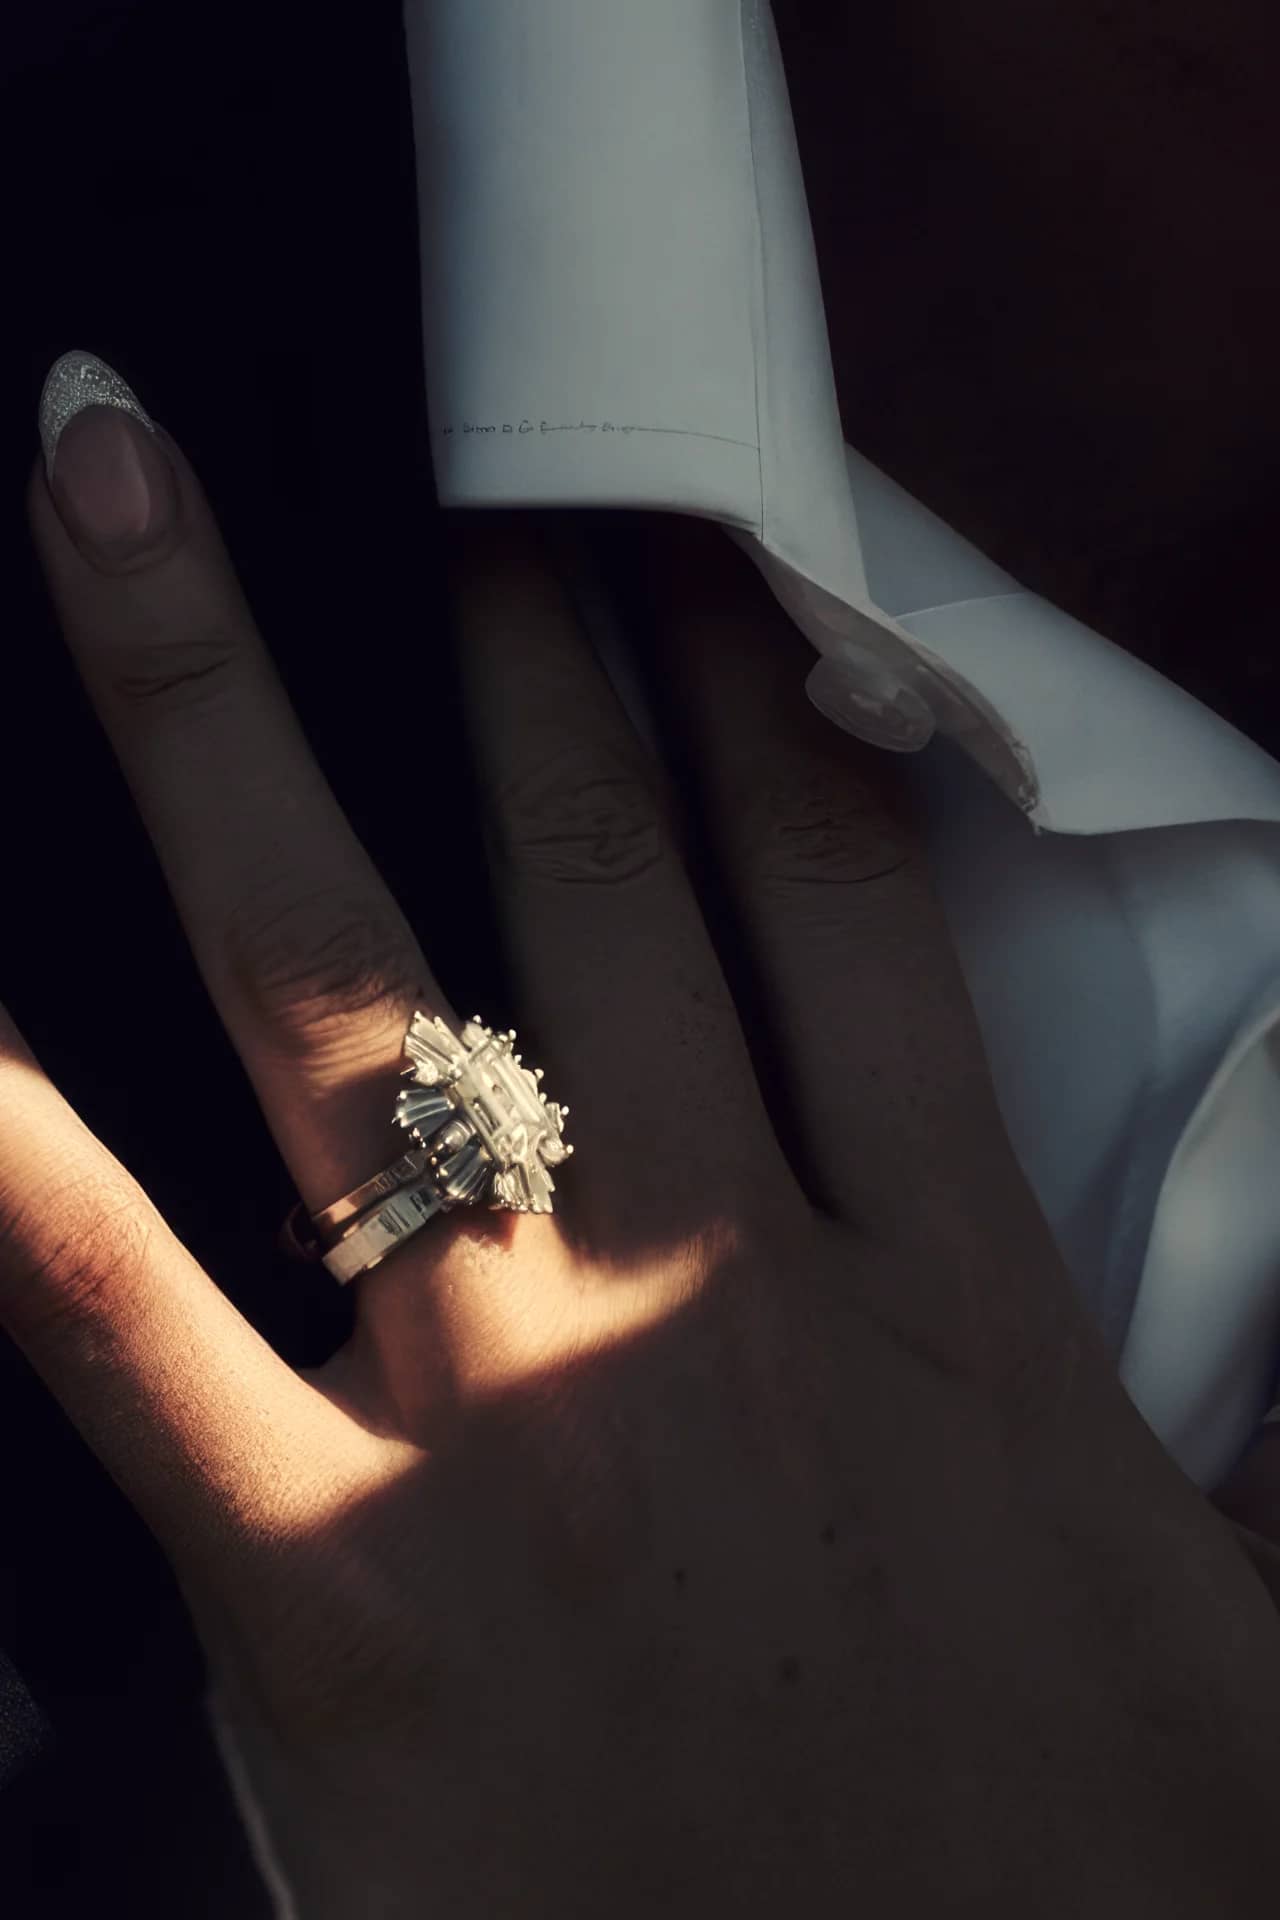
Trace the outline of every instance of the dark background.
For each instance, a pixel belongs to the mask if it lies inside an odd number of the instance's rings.
[[[333,10],[227,0],[214,12],[146,1],[48,0],[7,17],[0,39],[0,177],[3,181],[5,377],[0,383],[0,804],[5,856],[0,994],[54,1081],[252,1321],[296,1364],[315,1364],[345,1337],[350,1302],[323,1276],[284,1264],[272,1242],[295,1194],[200,984],[152,854],[54,626],[27,532],[23,493],[36,451],[36,400],[52,359],[81,346],[113,363],[193,460],[325,772],[410,918],[426,930],[445,991],[517,1024],[487,907],[462,868],[426,867],[419,836],[437,806],[467,807],[468,783],[447,717],[454,699],[422,380],[412,135],[399,2]],[[777,0],[850,441],[1023,579],[1166,672],[1279,754],[1280,714],[1271,578],[1280,442],[1273,13],[1261,0],[942,5],[942,0]],[[162,1555],[21,1355],[0,1336],[0,1643],[13,1667],[1,1680],[0,1901],[13,1920],[117,1908],[133,1916],[266,1915],[199,1713],[202,1667]],[[478,918],[441,918],[432,901],[466,896]]]

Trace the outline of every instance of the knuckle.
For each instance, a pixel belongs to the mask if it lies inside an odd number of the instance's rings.
[[[499,859],[531,877],[556,883],[614,887],[638,881],[662,862],[668,849],[664,812],[655,783],[638,766],[589,748],[576,747],[508,782],[500,794],[491,824],[491,839]]]
[[[420,988],[423,964],[414,937],[393,902],[366,895],[319,893],[308,897],[268,900],[253,898],[232,912],[226,932],[227,961],[237,987],[265,1020],[283,1036],[312,1044],[328,1030],[358,1015],[398,1005]]]
[[[857,886],[892,877],[917,858],[917,842],[901,813],[872,788],[842,784],[839,791],[817,786],[761,789],[743,812],[749,862],[759,881],[788,889],[816,886]]]
[[[133,707],[179,712],[206,707],[222,698],[243,656],[243,651],[226,632],[182,636],[166,635],[156,640],[133,643],[122,657],[113,662],[107,672],[108,690],[120,703]]]

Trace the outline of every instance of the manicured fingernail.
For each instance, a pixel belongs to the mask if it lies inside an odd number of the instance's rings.
[[[870,663],[855,665],[824,655],[806,679],[806,692],[811,703],[829,720],[856,738],[891,751],[916,752],[929,745],[937,729],[930,705],[888,670]]]
[[[1280,1403],[1277,1403],[1264,1417],[1261,1423],[1264,1426],[1273,1423],[1280,1422]]]
[[[109,365],[93,355],[79,350],[62,355],[48,372],[39,404],[39,428],[51,494],[68,530],[89,546],[128,544],[161,534],[171,519],[175,500],[172,470],[157,438],[155,426],[128,384]]]

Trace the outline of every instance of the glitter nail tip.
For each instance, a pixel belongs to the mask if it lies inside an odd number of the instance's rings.
[[[107,363],[85,350],[70,350],[55,360],[46,377],[39,402],[38,423],[48,479],[52,480],[53,463],[58,441],[67,424],[80,412],[93,405],[112,406],[133,416],[154,435],[156,426],[127,382]]]

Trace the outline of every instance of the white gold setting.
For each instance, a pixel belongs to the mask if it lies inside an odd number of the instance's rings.
[[[575,1151],[562,1137],[569,1108],[547,1100],[540,1087],[543,1070],[526,1068],[514,1050],[515,1029],[499,1034],[475,1017],[456,1035],[445,1021],[415,1011],[403,1047],[410,1063],[401,1072],[414,1083],[397,1095],[392,1121],[418,1144],[377,1175],[318,1213],[307,1217],[299,1202],[285,1228],[304,1258],[319,1259],[341,1285],[368,1272],[438,1214],[487,1201],[488,1209],[551,1214],[555,1185],[550,1173]]]
[[[512,1051],[516,1030],[498,1034],[475,1017],[456,1036],[444,1021],[415,1012],[404,1046],[412,1064],[403,1071],[417,1083],[397,1096],[395,1118],[428,1152],[428,1163],[441,1190],[450,1202],[474,1204],[488,1189],[490,1209],[551,1213],[554,1185],[549,1169],[562,1163],[574,1150],[561,1138],[569,1108],[547,1101],[539,1086],[543,1070],[526,1068]]]

